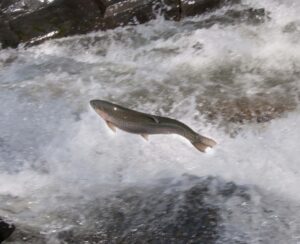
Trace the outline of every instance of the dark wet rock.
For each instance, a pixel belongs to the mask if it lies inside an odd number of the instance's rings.
[[[180,12],[178,0],[168,0],[164,1],[160,0],[126,0],[124,1],[120,1],[107,7],[105,11],[104,18],[104,24],[105,28],[114,28],[114,27],[127,25],[131,23],[133,24],[144,23],[150,20],[155,18],[157,14],[162,14],[166,19],[179,20],[180,16]]]
[[[234,10],[235,9],[227,10],[224,14],[220,15],[212,15],[208,17],[208,18],[201,21],[194,22],[192,21],[186,21],[185,25],[190,25],[191,23],[195,29],[195,27],[200,28],[209,28],[214,25],[216,24],[221,25],[232,25],[236,24],[245,23],[251,25],[256,25],[261,24],[270,19],[269,14],[269,13],[265,11],[266,10],[262,8],[258,9],[250,8],[244,8],[246,9]]]
[[[225,14],[225,18],[227,18],[227,20],[226,22],[232,23],[236,23],[236,20],[239,20],[240,22],[244,22],[246,23],[255,25],[256,24],[260,24],[270,19],[269,14],[269,13],[265,11],[266,10],[262,8],[256,9],[252,8],[248,8],[240,11],[236,10],[228,10]]]
[[[9,22],[5,16],[2,16],[2,18],[0,14],[0,49],[2,45],[2,48],[12,47],[15,48],[17,47],[19,43],[19,39],[17,35],[11,30]]]
[[[11,8],[16,4],[22,1],[18,0],[2,0],[0,3],[0,8],[1,12],[4,12]]]
[[[16,227],[12,224],[10,224],[6,222],[2,219],[0,217],[0,243],[1,243],[5,240],[14,232],[15,228]]]
[[[242,124],[248,122],[253,122],[260,123],[267,122],[275,118],[280,117],[287,112],[292,111],[296,108],[296,104],[293,97],[283,97],[279,100],[277,95],[275,98],[271,95],[261,94],[256,96],[250,97],[245,97],[233,99],[220,100],[213,104],[207,104],[199,108],[203,113],[207,115],[210,120],[215,120],[220,117],[226,123],[238,123]],[[203,104],[203,100],[201,103]]]
[[[284,32],[282,33],[300,33],[300,21],[293,21],[289,23],[284,26],[282,31]]]
[[[33,12],[11,20],[10,23],[11,30],[15,32],[21,42],[25,42],[38,43],[46,39],[57,37],[62,37],[79,33],[86,33],[95,29],[97,25],[97,20],[102,13],[97,4],[92,0],[75,0],[71,1],[65,0],[57,0],[45,7]]]
[[[22,1],[7,1],[1,5],[0,17],[6,20],[1,22],[0,27],[0,40],[3,47],[15,47],[18,43],[23,42],[31,44],[37,44],[47,39],[58,37],[63,37],[76,34],[84,34],[91,31],[101,29],[108,29],[127,24],[132,24],[143,23],[151,19],[155,18],[158,13],[164,14],[167,19],[174,19],[179,18],[179,6],[176,0],[144,0],[140,1],[132,0],[75,0],[71,1],[67,0],[56,0],[50,3],[45,3],[37,5],[34,0],[27,0],[27,5]]]
[[[99,29],[104,30],[126,25],[144,23],[157,17],[157,15],[162,15],[169,20],[178,20],[187,16],[192,16],[204,13],[212,9],[226,5],[239,3],[239,0],[75,0],[71,1],[67,0],[41,1],[35,0],[4,0],[0,6],[0,42],[3,47],[15,47],[20,43],[26,43],[30,45],[37,44],[45,40],[53,38],[70,36],[76,34],[82,34]],[[262,11],[253,9],[246,12],[239,12],[229,11],[226,15],[225,20],[248,18],[259,20],[258,16],[262,16]],[[208,26],[217,20],[211,19],[201,24]]]
[[[80,240],[90,243],[208,243],[216,243],[223,231],[220,204],[230,198],[238,198],[242,201],[249,201],[251,198],[247,192],[247,188],[241,187],[231,182],[226,182],[212,177],[202,178],[187,175],[178,181],[166,180],[161,182],[155,186],[126,188],[108,199],[99,203],[97,200],[93,205],[98,207],[91,208],[85,214],[90,217],[87,223],[83,226],[60,232],[56,238],[67,243],[76,243]]]
[[[264,10],[266,9],[260,8],[261,9],[245,8],[247,9],[239,10],[230,10],[226,11],[224,15],[220,16],[213,16],[205,22],[206,27],[208,27],[216,23],[224,25],[239,23],[245,23],[253,25],[256,25],[264,23],[265,21],[270,19],[269,15],[270,14]]]
[[[113,5],[117,4],[121,2],[124,2],[124,0],[96,0],[96,2],[101,10],[103,11],[103,14],[105,12],[107,8]]]
[[[41,234],[40,231],[33,227],[22,226],[22,227],[16,229],[12,236],[11,237],[7,239],[5,243],[15,244],[16,243],[36,244],[41,244],[50,243],[48,239],[48,236],[46,235]],[[58,242],[53,242],[56,243]]]
[[[0,12],[4,13],[9,16],[14,18],[18,16],[30,13],[37,10],[38,9],[47,6],[47,1],[33,0],[2,0],[0,4]]]
[[[48,223],[43,228],[38,226],[31,227],[19,225],[18,229],[7,243],[66,243],[70,244],[81,243],[95,244],[100,243],[202,243],[210,244],[221,243],[251,243],[259,239],[263,243],[271,243],[286,239],[288,244],[292,238],[289,231],[291,227],[297,220],[297,216],[293,219],[293,212],[295,208],[284,203],[254,187],[246,187],[214,177],[198,177],[190,175],[185,175],[176,179],[169,179],[159,180],[151,185],[125,187],[107,197],[103,197],[92,201],[84,202],[78,202],[72,208],[68,207],[46,215],[55,220],[54,229],[50,229],[52,224]],[[277,233],[275,240],[273,233]],[[262,227],[264,231],[258,231]]]
[[[181,17],[193,16],[197,15],[202,14],[208,11],[224,5],[227,4],[235,4],[241,2],[238,0],[181,0]]]
[[[50,232],[48,231],[39,231],[33,228],[31,234],[28,227],[18,230],[10,240],[11,242],[22,240],[26,243],[41,243],[45,242],[45,238],[54,238],[63,243],[182,243],[216,243],[223,231],[222,223],[221,208],[219,205],[231,198],[237,198],[242,201],[250,201],[251,197],[247,192],[247,188],[212,177],[207,177],[201,178],[189,175],[185,175],[179,180],[166,179],[151,186],[135,186],[126,188],[105,199],[101,199],[90,202],[87,206],[80,210],[73,210],[72,213],[80,213],[81,217],[72,217],[74,220],[73,227],[62,231],[57,231],[52,236],[40,234]],[[69,214],[61,213],[64,219]],[[82,223],[82,215],[86,217]]]

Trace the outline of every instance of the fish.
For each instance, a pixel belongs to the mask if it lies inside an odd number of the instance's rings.
[[[148,135],[159,134],[177,134],[185,138],[190,141],[193,146],[201,152],[205,152],[207,148],[211,148],[218,144],[214,140],[199,134],[193,130],[185,124],[175,119],[145,113],[134,110],[103,100],[94,99],[90,101],[90,105],[101,118],[105,121],[107,125],[112,131],[116,132],[116,128],[120,129],[127,132],[141,135],[144,139],[148,140]]]

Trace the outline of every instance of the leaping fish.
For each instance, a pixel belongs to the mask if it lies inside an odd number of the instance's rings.
[[[214,140],[203,136],[199,134],[194,131],[189,127],[183,123],[177,120],[166,117],[158,116],[140,112],[106,101],[102,100],[91,100],[90,104],[93,108],[105,121],[109,128],[115,132],[117,128],[130,133],[140,134],[142,136],[147,140],[149,134],[177,134],[182,136],[189,140],[195,148],[204,153],[208,147],[212,147],[217,144]]]

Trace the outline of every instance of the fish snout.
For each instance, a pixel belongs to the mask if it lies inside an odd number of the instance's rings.
[[[100,103],[99,104],[99,100],[91,100],[90,103],[91,107],[98,113],[102,111],[103,111],[103,109]]]
[[[95,100],[91,100],[90,103],[91,106],[94,110],[99,111],[104,111],[104,107],[106,107],[102,104],[101,100],[99,100],[93,99]]]
[[[100,100],[91,100],[90,103],[91,107],[95,110],[97,114],[101,116],[102,118],[106,120],[107,118],[108,120],[108,115],[105,111],[105,110],[102,105]]]
[[[97,100],[91,100],[90,103],[91,107],[95,109],[97,104]]]

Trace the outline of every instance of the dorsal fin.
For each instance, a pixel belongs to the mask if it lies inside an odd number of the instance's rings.
[[[147,116],[155,122],[155,123],[159,123],[158,117],[157,119],[155,116],[149,115]]]

